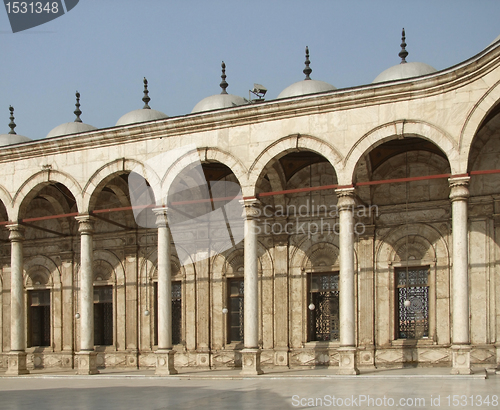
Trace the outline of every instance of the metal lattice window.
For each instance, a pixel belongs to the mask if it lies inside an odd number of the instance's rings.
[[[182,285],[181,281],[176,281],[171,283],[171,297],[172,303],[171,307],[172,311],[172,345],[179,344],[182,342]],[[154,313],[155,311],[154,320],[154,344],[158,346],[158,283],[154,281]]]
[[[429,288],[428,283],[429,267],[419,267],[417,268],[404,268],[396,270],[397,292],[397,304],[398,308],[397,315],[397,337],[401,339],[419,339],[429,337]]]
[[[113,345],[113,286],[96,286],[94,289],[94,344],[104,346],[109,345]]]
[[[50,290],[34,290],[28,292],[29,305],[28,314],[28,346],[50,346]]]
[[[308,309],[309,315],[309,341],[329,341],[338,340],[340,335],[339,308],[339,275],[336,273],[311,273],[308,278],[310,301],[314,306],[313,310]]]
[[[228,343],[237,342],[244,342],[244,279],[232,279],[228,281],[228,303],[229,307],[228,312]]]

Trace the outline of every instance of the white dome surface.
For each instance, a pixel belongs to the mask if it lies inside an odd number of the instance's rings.
[[[246,100],[241,97],[235,95],[229,94],[217,94],[205,98],[195,105],[191,113],[196,113],[200,112],[232,107],[237,106],[244,105],[248,103]]]
[[[310,80],[303,80],[295,83],[291,85],[286,88],[278,95],[277,99],[305,95],[312,94],[329,91],[336,90],[337,88],[330,84],[322,81],[309,79]]]
[[[156,120],[168,118],[167,115],[159,111],[151,109],[138,109],[128,113],[124,115],[117,121],[116,126],[120,126]]]
[[[403,79],[422,76],[428,74],[433,73],[438,71],[431,66],[427,64],[418,62],[410,62],[396,65],[387,69],[377,76],[373,82],[374,83]]]
[[[1,134],[0,137],[0,146],[5,146],[17,144],[25,142],[32,141],[30,138],[21,135],[13,134]]]
[[[494,44],[500,40],[500,35],[494,39],[489,45],[488,47]]]
[[[68,122],[70,123],[65,123],[58,126],[53,129],[47,134],[46,138],[59,136],[73,134],[80,133],[88,131],[97,130],[97,128],[88,124],[83,123],[79,122]]]

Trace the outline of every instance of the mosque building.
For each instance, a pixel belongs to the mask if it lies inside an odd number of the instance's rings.
[[[370,84],[342,89],[314,78],[308,47],[303,79],[284,89],[275,100],[264,100],[265,88],[256,84],[254,101],[227,93],[226,64],[222,62],[221,93],[202,99],[188,115],[171,117],[150,107],[148,83],[144,78],[144,107],[123,115],[113,127],[98,129],[82,121],[81,96],[76,94],[75,120],[56,127],[39,141],[16,134],[14,107],[9,107],[10,131],[0,136],[0,369],[11,375],[27,374],[34,369],[74,369],[80,374],[96,374],[103,368],[155,369],[156,375],[171,375],[186,367],[205,369],[235,368],[243,374],[260,374],[271,368],[327,367],[335,374],[356,374],[367,369],[412,366],[447,366],[453,374],[469,374],[475,369],[500,370],[500,55],[500,37],[472,58],[439,72],[428,64],[408,61],[404,30],[398,64],[384,71]]]

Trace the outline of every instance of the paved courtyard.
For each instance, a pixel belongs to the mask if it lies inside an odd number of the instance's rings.
[[[22,377],[0,377],[0,410],[33,409],[39,410],[58,409],[93,410],[98,409],[120,410],[201,409],[252,409],[337,408],[437,408],[441,409],[500,408],[500,375],[485,375],[484,371],[471,376],[449,376],[449,369],[439,368],[435,369],[401,369],[378,371],[354,377],[337,376],[327,369],[274,372],[258,377],[242,377],[235,371],[194,372],[161,378],[153,376],[153,371],[122,372],[118,371],[107,371],[95,376],[76,376],[70,373],[40,373]]]

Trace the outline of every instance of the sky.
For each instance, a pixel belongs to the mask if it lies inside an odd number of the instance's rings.
[[[246,0],[81,0],[74,9],[55,20],[22,32],[12,33],[5,8],[0,8],[0,134],[9,132],[9,105],[14,106],[18,134],[34,139],[42,139],[57,125],[74,120],[75,91],[81,92],[82,121],[98,128],[112,127],[123,114],[143,106],[143,76],[148,78],[151,101],[150,106],[172,117],[189,114],[198,101],[220,92],[221,60],[225,61],[229,93],[247,98],[254,83],[263,84],[268,90],[266,100],[274,99],[287,86],[304,78],[305,45],[309,47],[313,79],[325,81],[339,88],[347,88],[371,83],[380,72],[398,63],[402,28],[406,28],[407,62],[424,62],[440,70],[456,65],[482,51],[500,34],[500,0],[308,0]]]

